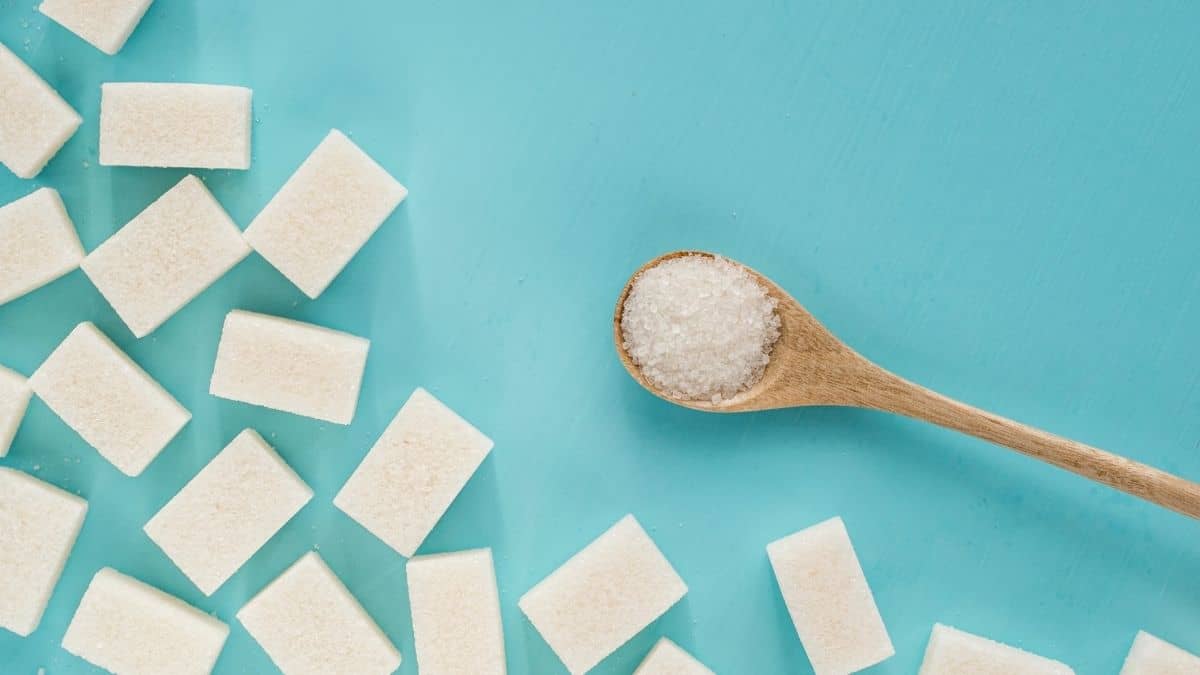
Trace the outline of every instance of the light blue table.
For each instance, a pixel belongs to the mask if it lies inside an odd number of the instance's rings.
[[[515,606],[522,593],[627,511],[635,513],[691,586],[686,600],[596,671],[628,674],[660,634],[672,637],[724,675],[810,672],[766,562],[765,543],[837,513],[844,517],[899,653],[871,673],[914,674],[933,621],[943,621],[1069,662],[1082,674],[1114,674],[1139,627],[1200,653],[1200,524],[980,442],[905,420],[857,411],[818,409],[720,418],[672,407],[639,390],[613,357],[611,306],[628,273],[652,255],[688,246],[726,253],[771,275],[856,348],[906,376],[995,411],[1200,479],[1200,41],[1200,5],[1189,2],[580,2],[459,0],[455,2],[158,0],[121,54],[108,58],[31,10],[34,0],[0,0],[0,38],[42,73],[86,119],[80,130],[35,182],[0,174],[0,203],[46,184],[60,189],[89,251],[182,176],[184,171],[97,167],[98,85],[111,79],[237,83],[255,88],[255,160],[250,172],[203,172],[210,188],[244,227],[331,126],[345,130],[410,188],[412,195],[321,298],[312,302],[254,255],[148,338],[137,342],[80,272],[0,309],[0,362],[29,374],[77,321],[93,320],[195,413],[191,423],[140,479],[122,477],[36,400],[4,465],[21,468],[90,498],[92,511],[39,630],[27,640],[0,633],[0,672],[92,672],[57,646],[88,580],[106,564],[136,576],[234,623],[217,673],[272,673],[270,661],[232,617],[247,598],[314,544],[405,654],[404,674],[416,674],[402,559],[331,506],[331,498],[414,386],[426,386],[496,439],[496,450],[423,547],[426,552],[494,546],[512,674],[563,672]],[[316,499],[215,596],[206,600],[143,535],[139,527],[240,429],[257,428],[315,489]],[[358,415],[349,429],[216,399],[206,393],[223,315],[234,307],[277,313],[369,336],[373,341]]]

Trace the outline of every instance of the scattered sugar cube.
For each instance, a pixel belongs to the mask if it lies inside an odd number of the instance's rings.
[[[101,96],[99,159],[101,165],[163,167],[249,169],[251,160],[252,90],[243,87],[205,84],[124,82],[103,84]]]
[[[78,325],[35,372],[29,380],[33,390],[60,418],[120,471],[130,476],[138,476],[189,420],[190,413],[91,323],[85,322]]]
[[[390,674],[400,666],[401,654],[317,553],[310,552],[301,558],[245,605],[236,616],[284,675],[326,675],[332,673],[353,673],[357,675]]]
[[[0,366],[0,457],[6,456],[12,441],[24,416],[32,392],[26,379],[17,373]]]
[[[83,120],[48,84],[4,45],[0,43],[0,161],[18,177],[27,179],[35,177],[74,133]]]
[[[235,309],[225,319],[210,387],[211,395],[345,425],[350,423],[354,416],[370,341],[364,338],[306,323]]]
[[[1049,659],[941,624],[935,623],[926,652],[918,675],[1010,675],[1017,673],[1024,675],[1073,675],[1074,671],[1065,664]]]
[[[635,670],[634,675],[716,675],[711,670],[667,638],[661,638],[639,667]]]
[[[249,254],[250,250],[236,225],[200,180],[190,174],[160,197],[88,255],[81,264],[82,269],[138,338],[149,334]]]
[[[65,650],[101,668],[120,675],[206,675],[212,671],[229,633],[226,624],[170,595],[110,568],[104,568],[94,576],[86,591],[62,641]]]
[[[247,428],[230,443],[146,524],[144,531],[205,595],[211,595],[239,569],[312,498],[312,491],[256,432]]]
[[[494,446],[492,441],[425,390],[418,388],[409,398],[334,499],[334,505],[403,556],[412,557]]]
[[[506,666],[500,606],[492,556],[490,548],[417,557],[407,562],[407,578],[418,668],[422,675],[506,675]]]
[[[833,518],[771,543],[767,547],[768,555],[789,613],[816,675],[842,675],[862,670],[893,656],[895,652],[842,519]]]
[[[407,189],[341,132],[332,130],[246,229],[245,238],[257,252],[312,299],[318,297],[407,195]]]
[[[632,515],[627,515],[523,596],[519,601],[519,607],[573,675],[584,673],[594,667],[662,615],[686,594],[687,587],[666,558]]]
[[[1174,645],[1164,641],[1144,631],[1139,631],[1119,675],[1200,675],[1200,657],[1192,654]]]
[[[4,542],[0,554],[0,627],[24,637],[32,633],[38,625],[83,523],[89,505],[85,500],[13,469],[0,467],[0,542]]]
[[[153,0],[44,0],[38,9],[42,13],[105,53],[114,56],[123,46],[151,4]]]
[[[84,250],[58,192],[51,188],[41,188],[0,208],[0,306],[32,291],[76,269],[84,256]]]

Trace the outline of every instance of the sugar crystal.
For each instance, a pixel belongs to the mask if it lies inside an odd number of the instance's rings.
[[[775,310],[777,302],[745,268],[722,257],[691,254],[665,260],[637,275],[623,306],[621,326],[625,350],[647,379],[673,397],[685,400],[709,400],[716,404],[750,388],[761,379],[780,331],[780,320]]]

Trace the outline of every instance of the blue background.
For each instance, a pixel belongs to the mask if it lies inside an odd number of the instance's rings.
[[[193,420],[139,479],[124,478],[36,400],[4,465],[26,470],[91,499],[90,515],[39,630],[26,640],[0,631],[3,673],[91,671],[57,646],[86,585],[98,567],[114,566],[214,613],[234,627],[216,672],[272,673],[268,658],[233,618],[243,601],[315,545],[405,655],[401,673],[416,674],[402,559],[331,506],[331,498],[414,387],[424,385],[495,439],[496,449],[422,548],[423,553],[489,545],[495,549],[511,673],[562,673],[557,661],[516,608],[516,598],[625,513],[634,512],[692,588],[684,601],[595,672],[628,674],[659,635],[670,635],[721,674],[810,672],[764,556],[767,542],[834,515],[843,515],[899,653],[870,673],[915,673],[932,623],[939,620],[1065,661],[1082,673],[1115,673],[1139,627],[1200,653],[1200,525],[996,447],[917,423],[859,410],[815,409],[717,417],[670,406],[639,389],[613,357],[611,307],[629,272],[654,255],[687,246],[728,254],[773,277],[855,348],[901,374],[985,408],[1200,479],[1200,42],[1200,4],[1189,2],[813,2],[462,0],[439,2],[157,0],[121,54],[109,58],[30,9],[33,0],[0,0],[0,37],[80,110],[86,122],[35,182],[0,171],[0,203],[45,184],[60,189],[89,251],[179,179],[185,171],[97,167],[99,83],[112,80],[223,82],[254,87],[254,164],[249,172],[198,172],[243,227],[332,126],[344,130],[411,189],[411,195],[320,299],[311,302],[261,259],[253,255],[149,337],[136,341],[80,272],[0,308],[0,362],[28,375],[79,320],[93,320],[195,414]],[[204,598],[139,530],[143,523],[244,427],[264,434],[316,492],[315,500],[212,598]],[[224,313],[236,306],[315,322],[373,339],[358,416],[348,428],[211,398],[206,391]]]

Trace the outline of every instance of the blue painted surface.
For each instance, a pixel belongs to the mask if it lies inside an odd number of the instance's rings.
[[[98,567],[115,566],[234,623],[217,673],[271,673],[270,661],[232,617],[243,602],[314,544],[405,654],[401,673],[416,674],[402,559],[335,510],[329,501],[414,386],[426,386],[496,439],[496,449],[422,550],[495,547],[511,673],[563,672],[515,606],[518,596],[626,512],[634,512],[692,587],[685,601],[596,671],[628,674],[659,635],[671,636],[721,673],[810,673],[766,562],[765,543],[837,513],[844,517],[899,653],[870,673],[915,673],[933,621],[947,622],[1069,662],[1081,673],[1114,673],[1139,627],[1200,653],[1200,529],[1196,523],[992,446],[910,421],[857,411],[818,409],[719,418],[672,407],[639,390],[615,361],[610,336],[611,305],[630,270],[663,251],[691,246],[725,253],[770,274],[854,347],[902,374],[986,408],[1200,479],[1200,163],[1200,6],[1195,3],[853,2],[483,2],[259,2],[158,0],[121,54],[110,59],[31,10],[32,0],[0,0],[0,38],[44,75],[86,119],[80,130],[35,182],[0,171],[0,202],[47,184],[60,190],[89,251],[186,172],[96,166],[99,83],[112,80],[170,80],[241,84],[255,88],[254,168],[247,172],[199,172],[236,221],[244,227],[331,126],[345,130],[411,189],[411,196],[319,300],[310,301],[254,255],[149,337],[136,341],[80,272],[0,308],[0,362],[29,374],[77,321],[93,320],[194,412],[194,419],[140,479],[124,478],[35,400],[4,465],[22,469],[90,498],[92,511],[39,631],[26,640],[0,633],[3,673],[91,671],[57,646],[85,586]],[[143,535],[139,527],[241,428],[258,429],[315,489],[316,499],[213,598],[204,598]],[[368,336],[373,340],[358,416],[349,429],[216,399],[206,394],[222,318],[233,307],[272,312]]]

